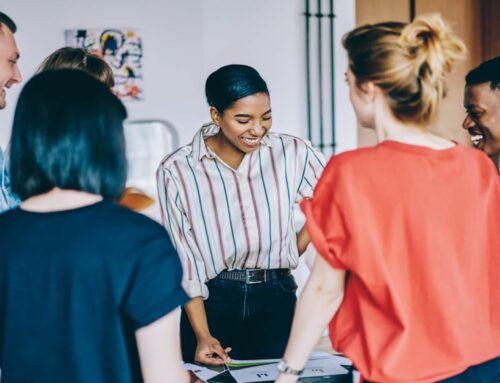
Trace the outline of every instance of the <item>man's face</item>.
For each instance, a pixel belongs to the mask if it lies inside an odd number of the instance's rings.
[[[19,52],[12,32],[4,25],[0,25],[0,110],[6,107],[6,89],[11,87],[14,84],[21,82],[22,78],[17,63],[19,56]]]
[[[500,153],[500,90],[492,90],[489,83],[485,83],[467,86],[464,93],[464,105],[467,115],[463,122],[463,128],[467,130],[475,147],[482,150],[490,156],[497,155]]]

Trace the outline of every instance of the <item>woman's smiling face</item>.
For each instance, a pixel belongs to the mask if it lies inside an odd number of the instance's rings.
[[[221,132],[228,144],[243,153],[249,153],[255,151],[259,146],[262,139],[272,126],[272,117],[269,94],[264,93],[257,93],[237,100],[230,108],[225,109],[222,115],[212,106],[211,113],[213,122],[220,127]]]

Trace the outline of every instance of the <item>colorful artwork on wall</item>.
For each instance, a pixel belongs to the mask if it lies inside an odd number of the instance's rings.
[[[114,72],[115,86],[114,90],[119,97],[123,100],[143,100],[143,76],[142,72],[143,58],[143,51],[142,40],[134,30],[130,29],[72,29],[65,31],[65,41],[68,46],[84,48],[93,53],[100,56],[110,65]]]

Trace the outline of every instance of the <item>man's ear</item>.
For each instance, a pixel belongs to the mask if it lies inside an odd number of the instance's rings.
[[[210,107],[210,113],[212,121],[215,125],[220,126],[220,123],[221,117],[218,111],[214,106]]]

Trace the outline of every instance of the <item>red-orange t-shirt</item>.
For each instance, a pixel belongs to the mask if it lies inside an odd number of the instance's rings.
[[[458,374],[473,365],[492,359],[500,354],[500,178],[492,162],[481,152],[459,144],[450,149],[438,150],[386,140],[375,147],[356,150],[332,157],[315,189],[313,198],[302,203],[312,241],[319,253],[335,268],[348,270],[344,300],[330,324],[330,335],[334,348],[351,358],[364,377],[370,381],[389,383],[433,382]]]

